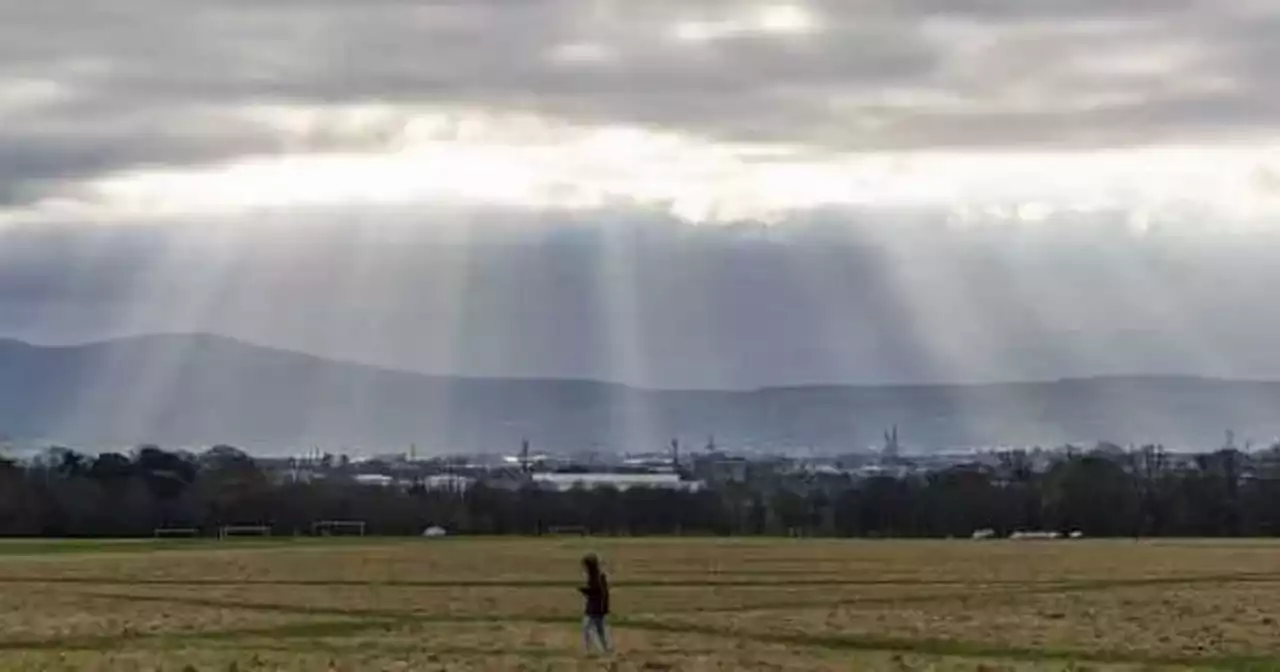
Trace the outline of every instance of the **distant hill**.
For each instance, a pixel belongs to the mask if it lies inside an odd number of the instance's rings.
[[[225,441],[262,453],[287,453],[314,446],[357,453],[402,450],[414,442],[424,451],[511,451],[526,436],[541,448],[560,450],[660,449],[674,435],[695,449],[713,434],[721,445],[850,451],[878,444],[884,428],[899,424],[906,447],[924,449],[993,444],[1046,445],[1107,439],[1118,443],[1160,441],[1171,447],[1216,447],[1229,428],[1243,441],[1268,442],[1280,434],[1280,383],[1225,381],[1178,377],[1106,378],[975,386],[811,386],[735,392],[649,391],[586,381],[445,378],[375,368],[256,346],[214,335],[137,337],[73,347],[40,347],[14,341],[0,341],[0,433],[24,443],[62,442],[88,450],[153,442],[168,446],[201,446]]]

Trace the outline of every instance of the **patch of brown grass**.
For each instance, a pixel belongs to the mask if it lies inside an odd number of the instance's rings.
[[[1119,670],[1188,657],[1214,662],[1214,656],[1280,654],[1280,628],[1272,616],[1280,611],[1280,572],[1273,563],[1280,544],[1136,543],[1131,541],[1030,543],[796,541],[792,540],[454,540],[440,542],[291,543],[272,548],[249,547],[157,552],[145,548],[36,557],[0,556],[1,669],[100,669],[99,659],[110,669],[253,669],[602,669],[580,653],[578,559],[588,548],[602,554],[615,586],[617,670],[821,669],[1069,670],[1071,652],[1097,659],[1114,652]],[[916,640],[920,651],[952,656],[910,654]],[[1087,669],[1110,669],[1102,659]],[[338,626],[310,630],[309,623]]]
[[[251,609],[241,609],[218,606],[196,606],[159,603],[137,603],[94,596],[56,586],[29,584],[18,586],[6,586],[0,593],[0,645],[16,642],[48,642],[60,639],[75,640],[79,638],[126,637],[166,634],[199,633],[237,628],[257,628],[316,620],[304,614],[283,614]]]

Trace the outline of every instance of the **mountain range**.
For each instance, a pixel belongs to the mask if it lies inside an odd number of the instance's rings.
[[[661,450],[674,437],[698,447],[712,437],[723,447],[828,453],[861,451],[880,443],[885,428],[898,425],[906,449],[925,451],[977,446],[1160,442],[1175,450],[1221,446],[1226,429],[1244,440],[1270,444],[1280,433],[1280,383],[1160,376],[1096,378],[982,385],[856,386],[795,386],[742,391],[678,391],[648,390],[592,381],[461,378],[389,370],[254,345],[213,335],[155,335],[63,347],[44,347],[17,341],[0,341],[0,433],[17,445],[65,444],[88,451],[153,443],[173,447],[198,447],[227,442],[261,454],[286,454],[314,448],[362,454],[404,450],[414,443],[421,453],[511,451],[527,438],[536,448],[561,451]]]

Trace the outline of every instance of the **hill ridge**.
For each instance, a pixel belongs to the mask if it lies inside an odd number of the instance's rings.
[[[1215,448],[1227,428],[1260,444],[1280,436],[1280,382],[1227,380],[1183,375],[1137,375],[969,385],[824,385],[764,387],[753,390],[650,390],[601,381],[545,378],[494,378],[441,376],[379,367],[255,344],[214,334],[158,334],[59,346],[0,340],[0,432],[31,443],[60,442],[86,448],[155,442],[167,445],[235,444],[264,453],[282,453],[313,445],[341,447],[359,455],[417,444],[426,452],[509,451],[526,438],[550,450],[655,450],[676,436],[695,443],[713,435],[721,446],[834,453],[863,450],[879,443],[885,427],[899,425],[906,446],[924,450],[977,445],[1058,445],[1068,442],[1164,443],[1170,447]]]
[[[1105,382],[1157,382],[1176,381],[1263,384],[1280,384],[1280,379],[1257,379],[1181,373],[1129,373],[1082,375],[1051,378],[984,381],[978,382],[813,382],[779,383],[740,388],[726,388],[710,386],[682,388],[652,387],[592,378],[548,376],[510,376],[433,373],[370,363],[354,359],[326,356],[295,349],[258,343],[253,341],[211,332],[153,332],[63,344],[44,344],[17,338],[0,338],[0,347],[17,345],[39,350],[71,350],[170,340],[198,340],[307,358],[327,363],[361,367],[388,372],[435,378],[475,381],[510,382],[584,383],[614,387],[623,387],[639,391],[729,393],[826,389],[951,388],[975,388]]]

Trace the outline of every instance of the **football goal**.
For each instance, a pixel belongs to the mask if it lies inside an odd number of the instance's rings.
[[[366,525],[365,521],[351,520],[325,520],[323,521],[317,521],[312,524],[312,534],[316,536],[365,536]]]
[[[235,537],[266,537],[271,535],[271,527],[264,525],[227,525],[219,528],[219,539],[229,539]]]
[[[165,538],[193,538],[199,536],[199,530],[195,528],[177,527],[166,527],[164,528],[156,528],[153,532],[154,537],[158,539]]]

